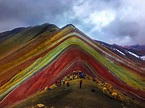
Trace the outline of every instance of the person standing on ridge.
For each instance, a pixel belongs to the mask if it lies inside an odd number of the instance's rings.
[[[67,80],[66,86],[67,86],[66,90],[70,90],[70,86],[68,81]]]
[[[82,78],[80,81],[80,88],[82,88]]]

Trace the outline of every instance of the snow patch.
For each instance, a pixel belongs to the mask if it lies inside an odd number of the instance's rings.
[[[141,60],[145,61],[145,56],[139,56],[129,51],[128,52],[128,53],[136,57],[136,58],[143,59]]]
[[[140,57],[141,59],[145,61],[145,56],[141,56],[143,57]]]
[[[115,50],[118,51],[120,54],[125,55],[124,53],[117,49]]]
[[[136,58],[140,58],[141,57],[132,52],[128,51],[128,53],[136,57]]]

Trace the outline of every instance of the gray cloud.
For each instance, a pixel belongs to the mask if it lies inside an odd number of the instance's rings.
[[[128,22],[130,21],[126,22],[118,20],[115,20],[112,22],[107,26],[101,29],[105,32],[111,33],[109,34],[120,37],[124,36],[128,36],[126,35],[133,37],[137,35],[139,31],[139,27],[140,28],[138,24],[139,23],[133,22]]]
[[[88,35],[92,36],[95,39],[99,39],[103,41],[105,41],[109,43],[115,43],[124,45],[129,44],[145,44],[145,35],[144,37],[145,31],[144,29],[145,25],[145,14],[143,14],[145,9],[145,1],[143,0],[137,0],[139,1],[133,0],[121,0],[115,1],[117,0],[110,0],[102,1],[96,0],[98,1],[96,5],[93,0],[90,0],[89,5],[92,3],[91,8],[95,9],[93,11],[90,9],[86,11],[91,14],[86,14],[89,16],[84,20],[87,20],[87,25],[91,24],[93,30],[88,33]]]
[[[0,1],[0,23],[3,23],[4,21],[8,28],[13,25],[14,23],[11,22],[15,22],[17,27],[17,23],[22,26],[33,25],[45,22],[51,22],[55,23],[57,20],[62,19],[57,17],[61,16],[64,16],[64,14],[71,10],[72,7],[74,3],[72,1],[66,0],[65,1],[59,0],[25,0],[19,1],[21,0],[12,0],[14,1],[8,0],[2,0],[4,1]],[[8,25],[11,24],[13,24],[12,25]],[[0,28],[2,28],[1,26]],[[70,5],[67,5],[68,4]],[[14,26],[15,28],[15,25]]]
[[[113,38],[121,41],[126,41],[126,43],[124,42],[122,42],[123,44],[145,44],[145,38],[144,33],[145,35],[145,28],[144,30],[145,24],[145,15],[143,14],[145,7],[145,1],[141,0],[138,1],[138,2],[134,0],[130,0],[126,1],[123,0],[122,5],[119,9],[116,10],[116,18],[108,25],[102,28],[102,31],[106,33],[108,33],[113,36]],[[116,41],[115,41],[116,43],[118,42]],[[124,40],[125,39],[127,40]]]
[[[15,28],[15,27],[24,26],[36,25],[48,22],[53,23],[60,27],[62,27],[70,23],[74,24],[77,27],[92,38],[107,42],[108,43],[115,43],[123,45],[126,44],[145,44],[145,35],[144,37],[145,31],[144,29],[145,25],[145,14],[143,14],[143,13],[145,9],[145,1],[143,0],[137,0],[139,1],[133,0],[80,0],[1,0],[0,3],[0,31],[3,31]]]

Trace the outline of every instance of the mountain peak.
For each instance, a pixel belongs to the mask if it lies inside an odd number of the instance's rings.
[[[106,84],[111,85],[106,89],[100,89],[105,93],[111,93],[107,95],[112,97],[112,93],[118,91],[120,95],[116,97],[119,100],[132,101],[133,103],[135,99],[138,103],[145,103],[145,93],[144,89],[145,81],[143,80],[145,77],[144,64],[143,60],[141,61],[139,56],[132,52],[123,48],[103,43],[103,42],[95,41],[84,34],[72,24],[68,24],[60,29],[54,24],[45,23],[45,24],[35,26],[31,27],[27,27],[23,29],[16,29],[17,32],[13,33],[9,31],[7,36],[0,44],[0,92],[0,98],[1,102],[0,107],[5,107],[14,103],[20,101],[29,97],[39,91],[43,90],[46,86],[50,86],[67,75],[73,75],[73,72],[76,71],[83,72],[92,78],[98,79],[100,83]],[[126,94],[126,98],[123,98],[124,94]],[[109,89],[111,91],[105,91]]]

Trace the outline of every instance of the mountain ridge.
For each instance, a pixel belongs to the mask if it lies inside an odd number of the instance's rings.
[[[50,26],[43,31],[44,26],[40,29],[36,27],[34,29],[33,27],[28,30],[29,32],[26,31],[26,38],[19,39],[17,43],[14,40],[18,37],[24,36],[20,34],[13,37],[13,39],[9,38],[9,41],[4,41],[5,43],[0,44],[1,49],[0,50],[5,52],[0,54],[0,71],[1,69],[0,76],[0,99],[2,102],[1,106],[5,106],[19,101],[26,98],[35,93],[41,90],[46,86],[49,86],[66,75],[71,73],[75,70],[80,70],[86,73],[110,84],[116,89],[123,93],[125,93],[131,98],[135,98],[137,102],[144,102],[145,98],[145,90],[144,83],[145,71],[142,69],[144,68],[142,62],[137,61],[136,64],[135,60],[127,59],[113,52],[109,49],[98,42],[90,38],[74,26],[70,24],[60,29],[55,26]],[[4,46],[10,43],[9,42],[13,42],[10,47]]]

